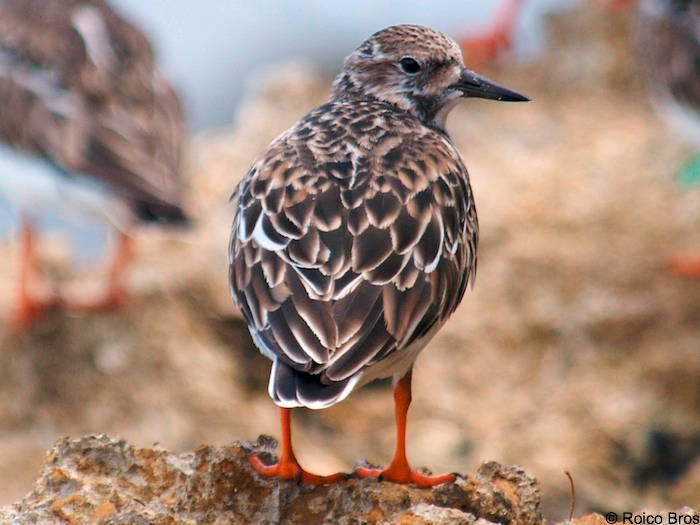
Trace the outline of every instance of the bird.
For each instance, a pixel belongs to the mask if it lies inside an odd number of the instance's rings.
[[[648,81],[654,106],[667,123],[696,148],[700,148],[700,33],[700,2],[696,0],[638,0],[635,29],[635,37],[641,68]],[[700,254],[684,254],[671,257],[667,265],[670,272],[680,277],[700,278]],[[700,182],[700,155],[696,153],[681,168],[679,175],[680,181],[690,184]]]
[[[31,296],[32,283],[37,273],[35,228],[38,216],[47,211],[69,221],[108,224],[116,233],[116,250],[107,273],[105,295],[93,303],[73,304],[76,309],[107,309],[125,304],[127,294],[123,276],[133,256],[132,230],[140,223],[151,222],[185,225],[189,220],[182,206],[183,188],[179,169],[185,133],[183,108],[175,91],[156,67],[153,50],[146,36],[112,9],[105,0],[5,0],[0,3],[0,194],[19,210],[21,253],[18,293],[10,324],[17,327],[26,326],[56,302],[69,309],[72,305],[57,297],[42,298]]]
[[[418,354],[454,311],[477,271],[478,218],[466,167],[445,129],[447,115],[461,98],[474,97],[505,101],[527,101],[526,97],[465,68],[460,48],[450,36],[420,25],[396,25],[373,34],[346,58],[328,101],[305,116],[274,140],[255,160],[232,194],[236,207],[229,244],[229,280],[233,299],[247,322],[254,343],[272,362],[268,392],[280,411],[281,449],[277,464],[267,465],[250,450],[249,463],[261,475],[317,485],[343,480],[345,473],[322,476],[305,471],[295,458],[291,436],[291,411],[298,407],[322,409],[338,403],[361,386],[377,378],[393,378],[396,425],[396,447],[393,460],[385,470],[357,467],[352,475],[428,487],[455,480],[454,474],[427,476],[411,468],[406,455],[406,418],[411,399],[412,366]]]

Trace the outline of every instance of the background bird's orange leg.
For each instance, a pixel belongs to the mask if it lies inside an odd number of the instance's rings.
[[[117,244],[115,257],[109,270],[106,294],[102,301],[102,305],[105,309],[121,307],[126,303],[128,296],[124,283],[124,276],[126,271],[134,256],[134,248],[132,238],[125,233],[120,231],[117,235]]]
[[[597,3],[601,4],[605,8],[614,11],[620,11],[628,9],[632,7],[636,0],[597,0]]]
[[[30,220],[23,216],[19,230],[21,250],[18,283],[18,294],[14,311],[9,321],[10,328],[19,329],[28,325],[40,315],[43,311],[52,307],[58,303],[57,299],[48,299],[43,301],[33,298],[30,291],[32,278],[37,265],[35,251],[35,241],[33,228]]]
[[[292,446],[291,433],[291,408],[280,408],[281,444],[281,452],[277,463],[273,465],[265,465],[257,456],[252,453],[248,455],[248,459],[251,466],[261,475],[267,477],[278,477],[282,479],[293,480],[297,480],[310,485],[319,485],[332,483],[346,478],[346,474],[338,473],[327,476],[321,476],[310,473],[302,469],[295,457]]]
[[[125,273],[133,259],[134,253],[133,239],[126,233],[119,231],[117,234],[113,259],[108,269],[106,290],[102,298],[92,303],[68,302],[64,305],[67,309],[77,311],[105,311],[115,309],[122,307],[127,303],[128,295],[124,283],[124,279]]]
[[[668,272],[677,277],[686,278],[700,278],[700,255],[678,255],[670,259],[667,265]]]
[[[395,455],[390,465],[385,470],[359,467],[354,470],[358,477],[376,477],[383,481],[391,481],[397,483],[412,483],[419,487],[430,487],[455,480],[455,475],[451,473],[433,476],[423,475],[410,468],[407,458],[406,449],[406,436],[407,414],[412,398],[411,389],[412,370],[409,370],[396,384],[394,388],[395,414],[397,431]]]
[[[523,4],[524,0],[504,0],[492,23],[486,30],[466,37],[461,40],[461,46],[468,66],[473,69],[478,69],[498,58],[500,54],[510,49],[512,45],[512,37],[517,18]]]

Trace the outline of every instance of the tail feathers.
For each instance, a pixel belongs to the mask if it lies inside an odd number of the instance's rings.
[[[313,375],[306,372],[296,370],[276,358],[273,362],[268,389],[269,393],[276,405],[286,408],[305,407],[312,409],[323,409],[343,400],[350,394],[360,378],[359,374],[347,378],[341,381],[335,381],[330,384],[322,384],[320,375]]]

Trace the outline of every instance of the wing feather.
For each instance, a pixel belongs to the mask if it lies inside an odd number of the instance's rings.
[[[333,107],[320,108],[274,142],[256,162],[239,186],[239,203],[230,244],[231,283],[234,298],[248,319],[255,340],[275,361],[270,387],[272,398],[283,406],[325,407],[345,397],[367,370],[386,357],[401,351],[444,321],[456,307],[474,271],[478,228],[467,173],[458,155],[445,136],[416,124],[411,127],[384,120],[387,132],[365,150],[349,140],[337,141],[322,113],[330,111],[351,123],[387,109],[374,107],[364,109],[336,102]],[[265,284],[271,291],[259,290]],[[255,249],[246,257],[251,244]]]

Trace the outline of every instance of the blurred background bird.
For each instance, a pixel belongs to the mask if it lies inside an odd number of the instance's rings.
[[[512,49],[514,42],[514,34],[519,15],[523,7],[525,0],[503,0],[491,21],[485,28],[479,31],[470,31],[460,41],[464,56],[468,59],[470,68],[480,69],[490,62],[494,62],[497,58]]]
[[[637,7],[636,37],[642,69],[647,78],[655,107],[667,123],[693,147],[700,150],[700,0],[638,0]],[[677,255],[668,262],[671,273],[686,277],[700,277],[700,254],[688,255]],[[700,184],[700,153],[695,152],[679,169],[677,176],[680,185],[689,186]]]
[[[131,232],[138,223],[149,222],[185,224],[179,168],[185,130],[181,105],[173,89],[157,70],[149,40],[137,28],[120,17],[102,0],[9,0],[0,4],[0,181],[0,195],[15,205],[20,215],[21,258],[16,303],[9,322],[16,327],[26,325],[49,306],[59,305],[75,309],[107,309],[123,305],[127,297],[123,276],[132,257]],[[115,230],[114,254],[108,269],[106,289],[101,297],[87,301],[67,301],[58,294],[37,298],[32,292],[38,269],[35,247],[35,222],[45,213],[69,222],[106,222]]]

